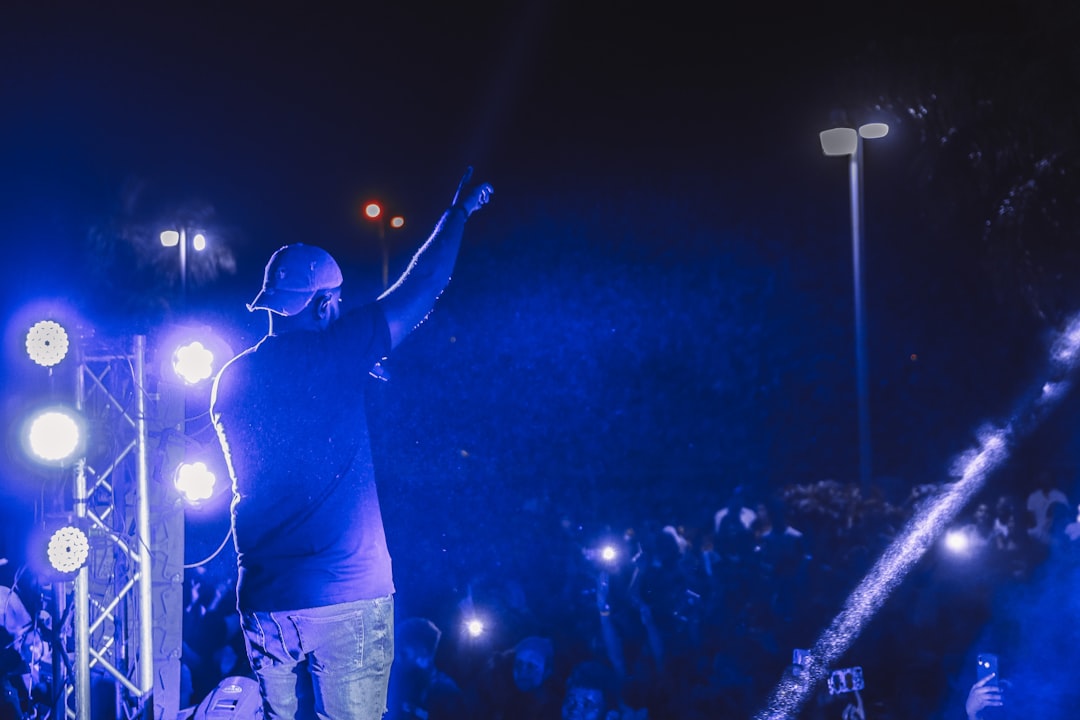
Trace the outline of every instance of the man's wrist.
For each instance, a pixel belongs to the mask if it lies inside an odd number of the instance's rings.
[[[470,214],[463,204],[456,204],[450,207],[448,212],[461,211],[463,215],[466,220],[469,218]]]

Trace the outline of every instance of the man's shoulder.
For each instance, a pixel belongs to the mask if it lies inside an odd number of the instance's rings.
[[[371,301],[357,307],[349,309],[341,315],[339,322],[335,323],[332,327],[337,328],[346,328],[356,331],[376,332],[382,327],[386,326],[387,321],[384,310],[378,301]]]
[[[373,356],[375,360],[386,356],[390,350],[390,330],[384,310],[377,301],[372,301],[342,314],[339,320],[330,327],[331,331],[338,334],[347,345],[355,352]]]
[[[211,407],[218,406],[240,391],[247,377],[246,367],[253,361],[255,352],[262,343],[262,342],[244,351],[227,362],[215,376],[211,392]]]

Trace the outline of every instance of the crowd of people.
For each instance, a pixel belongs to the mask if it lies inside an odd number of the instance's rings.
[[[762,494],[736,487],[703,527],[662,521],[650,516],[628,517],[626,524],[578,522],[569,512],[550,513],[548,528],[539,518],[534,532],[545,539],[542,552],[466,570],[463,578],[427,578],[429,585],[444,582],[447,590],[438,601],[400,597],[387,719],[640,720],[644,719],[751,718],[792,665],[793,650],[810,648],[867,570],[923,503],[932,502],[940,486],[917,486],[895,503],[879,488],[865,493],[858,485],[827,480]],[[806,702],[802,717],[944,717],[965,712],[965,697],[976,679],[973,665],[911,690],[889,674],[897,658],[943,665],[962,655],[992,619],[994,587],[1027,584],[1048,559],[1080,557],[1080,520],[1065,491],[1043,475],[1022,493],[988,491],[972,500],[881,610],[882,619],[848,650],[841,662],[864,671],[867,689],[832,692],[824,686]],[[184,624],[186,696],[194,704],[226,676],[250,674],[233,602],[233,580],[193,570]],[[971,691],[979,702],[999,702],[998,689]],[[895,647],[888,662],[874,647]],[[408,593],[408,578],[401,578],[399,594]],[[421,606],[432,609],[424,616],[409,612]]]

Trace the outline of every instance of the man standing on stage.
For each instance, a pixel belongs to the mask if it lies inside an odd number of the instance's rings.
[[[251,665],[259,680],[266,718],[328,718],[332,720],[379,720],[385,711],[388,679],[393,656],[393,581],[377,494],[365,410],[365,389],[373,367],[423,321],[450,280],[467,219],[490,200],[494,189],[486,183],[470,187],[471,167],[461,182],[451,205],[401,277],[376,300],[342,311],[342,272],[333,258],[319,247],[295,242],[276,251],[266,265],[262,290],[247,308],[268,311],[269,334],[225,365],[214,384],[210,410],[233,482],[232,531],[238,558],[237,600]]]

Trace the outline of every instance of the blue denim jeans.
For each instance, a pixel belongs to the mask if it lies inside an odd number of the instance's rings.
[[[245,612],[240,615],[249,659],[259,681],[266,720],[379,720],[386,711],[388,681],[394,653],[393,596],[345,603],[316,608],[276,612]]]

